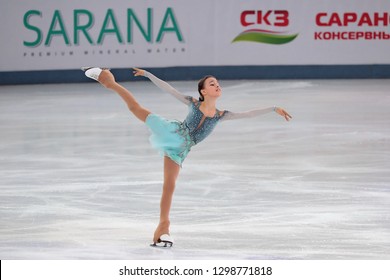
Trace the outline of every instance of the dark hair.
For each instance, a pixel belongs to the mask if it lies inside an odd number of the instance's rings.
[[[204,97],[202,93],[201,94],[201,90],[205,87],[204,86],[205,81],[209,78],[213,78],[215,77],[211,75],[207,75],[205,76],[201,79],[199,80],[198,85],[198,91],[200,95],[199,100],[200,102],[204,101]]]

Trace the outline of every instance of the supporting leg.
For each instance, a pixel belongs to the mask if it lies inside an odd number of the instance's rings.
[[[153,242],[157,242],[157,241],[162,234],[169,234],[169,230],[170,222],[169,215],[172,202],[173,195],[175,188],[176,181],[178,177],[180,169],[180,166],[169,158],[169,157],[164,156],[164,181],[162,194],[160,204],[160,220],[159,224],[156,229],[154,235]]]

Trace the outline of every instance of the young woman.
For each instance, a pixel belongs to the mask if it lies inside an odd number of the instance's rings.
[[[144,76],[150,79],[156,86],[172,95],[177,99],[189,107],[189,112],[186,118],[183,122],[168,120],[152,113],[137,102],[131,92],[116,82],[114,77],[108,69],[96,68],[82,68],[85,72],[86,76],[96,80],[107,88],[116,92],[125,102],[132,113],[149,127],[151,134],[150,141],[153,147],[160,151],[164,156],[164,180],[162,194],[160,204],[160,221],[154,233],[153,241],[153,245],[162,246],[172,246],[173,240],[169,234],[170,221],[169,214],[176,182],[183,162],[192,147],[206,138],[220,121],[244,118],[254,117],[271,112],[275,112],[283,117],[288,121],[292,118],[284,109],[277,107],[264,108],[241,113],[235,113],[225,110],[218,110],[216,107],[216,101],[221,96],[222,90],[216,78],[212,76],[206,76],[198,82],[199,101],[190,96],[184,96],[174,88],[167,83],[161,80],[149,72],[134,67],[134,76]]]

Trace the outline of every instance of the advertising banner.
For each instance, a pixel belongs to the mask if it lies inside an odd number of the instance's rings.
[[[59,0],[55,1],[42,0],[30,1],[25,0],[13,1],[0,0],[1,6],[0,12],[1,18],[0,71],[13,71],[61,69],[75,69],[85,65],[99,65],[116,68],[122,68],[134,66],[147,67],[193,66],[256,65],[312,65],[389,64],[390,60],[388,53],[390,42],[390,1],[379,0],[365,1],[286,0],[274,1],[199,0],[195,1],[184,0],[144,1],[123,0],[109,1],[96,0],[88,1]]]

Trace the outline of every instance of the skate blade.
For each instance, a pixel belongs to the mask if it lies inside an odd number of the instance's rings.
[[[164,248],[171,248],[173,245],[173,243],[169,241],[161,241],[157,243],[150,244],[151,247]]]
[[[103,70],[112,70],[110,68],[104,67],[81,67],[81,70],[85,72],[90,69],[95,68],[99,68]]]

